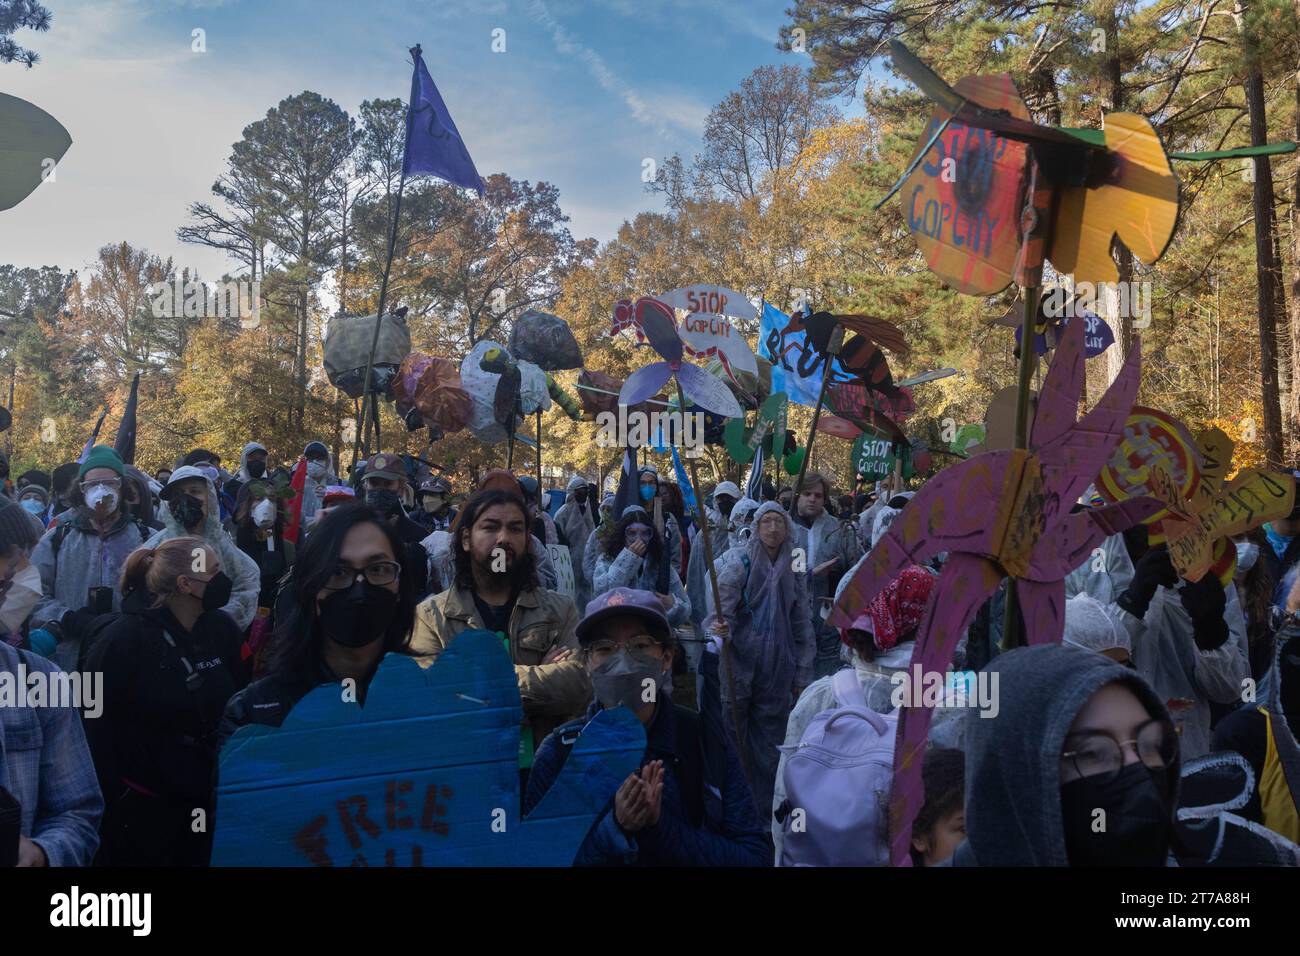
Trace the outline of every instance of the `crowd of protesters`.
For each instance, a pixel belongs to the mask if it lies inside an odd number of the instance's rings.
[[[574,863],[600,865],[877,865],[889,862],[889,809],[899,678],[907,676],[943,558],[905,568],[848,629],[827,623],[839,591],[908,506],[912,495],[895,479],[845,490],[809,471],[798,489],[720,481],[702,490],[702,523],[676,484],[644,464],[621,495],[578,474],[549,492],[533,476],[492,469],[463,489],[410,456],[378,453],[346,472],[316,440],[281,465],[251,440],[230,473],[218,453],[198,447],[149,475],[101,445],[49,472],[33,469],[13,480],[0,460],[0,673],[102,673],[102,713],[82,715],[74,706],[0,707],[0,790],[20,808],[19,865],[207,865],[212,832],[192,825],[196,811],[213,815],[221,745],[244,724],[278,725],[312,688],[350,680],[361,706],[383,656],[401,653],[428,667],[467,629],[494,632],[515,667],[523,711],[518,754],[525,814],[544,797],[588,721],[600,710],[626,706],[645,726],[645,754],[589,830]],[[994,708],[941,702],[932,721],[910,853],[914,865],[1300,865],[1300,616],[1300,504],[1293,513],[1238,538],[1233,576],[1186,581],[1142,526],[1110,539],[1067,579],[1062,644],[1011,648],[1002,630],[1005,586],[961,636],[945,685],[966,690],[988,677],[999,696]],[[1240,798],[1209,808],[1189,805],[1187,778],[1225,758],[1249,769]]]

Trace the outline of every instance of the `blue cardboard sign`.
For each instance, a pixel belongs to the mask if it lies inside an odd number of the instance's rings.
[[[364,707],[344,698],[342,684],[321,685],[302,698],[278,728],[250,724],[231,736],[220,756],[212,866],[563,866],[571,864],[589,828],[645,752],[644,729],[625,707],[600,712],[581,734],[553,787],[525,820],[520,817],[518,755],[522,708],[513,666],[497,635],[480,630],[461,633],[427,670],[405,655],[387,654],[370,685]]]

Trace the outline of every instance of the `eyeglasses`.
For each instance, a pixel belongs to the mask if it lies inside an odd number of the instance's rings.
[[[102,485],[106,488],[121,488],[122,484],[122,479],[96,479],[93,481],[82,481],[81,485],[81,489],[86,492],[97,485]]]
[[[598,664],[607,659],[619,650],[625,648],[636,657],[653,657],[659,653],[662,644],[649,635],[635,635],[625,643],[604,639],[596,641],[588,646],[588,655],[593,662]]]
[[[1061,759],[1070,763],[1079,777],[1099,777],[1105,782],[1117,776],[1122,769],[1125,761],[1124,749],[1132,746],[1143,764],[1151,769],[1166,769],[1176,761],[1178,752],[1178,737],[1171,723],[1161,719],[1154,719],[1141,725],[1132,740],[1121,742],[1108,733],[1095,733],[1071,735],[1075,748],[1062,753]]]
[[[373,586],[386,586],[397,580],[400,574],[400,564],[385,561],[372,564],[361,570],[345,565],[336,566],[325,584],[326,590],[341,590],[349,588],[363,577]]]

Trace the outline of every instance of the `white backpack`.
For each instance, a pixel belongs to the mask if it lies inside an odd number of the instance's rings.
[[[795,747],[781,747],[787,755],[783,776],[787,798],[784,810],[781,866],[883,866],[889,863],[889,809],[898,714],[882,715],[868,708],[855,671],[848,667],[837,672],[831,681],[837,706],[816,714]]]

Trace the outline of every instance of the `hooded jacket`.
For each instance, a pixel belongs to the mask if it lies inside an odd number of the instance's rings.
[[[952,861],[955,866],[1068,866],[1061,802],[1061,756],[1069,727],[1088,700],[1103,686],[1116,681],[1130,688],[1154,718],[1170,719],[1161,698],[1133,671],[1101,655],[1060,644],[1014,649],[996,657],[984,670],[998,674],[1002,693],[996,717],[981,717],[977,708],[966,711],[965,815],[967,838],[958,848]],[[1177,806],[1179,761],[1168,770],[1170,807]]]
[[[555,522],[568,544],[575,580],[577,603],[582,608],[591,595],[592,579],[585,571],[584,557],[587,541],[596,525],[587,502],[579,503],[571,497],[574,492],[586,486],[586,481],[580,477],[575,477],[567,484],[567,491],[570,496],[555,515]]]
[[[233,582],[232,598],[222,609],[233,618],[242,633],[251,625],[256,615],[261,584],[260,570],[256,561],[240,550],[222,526],[215,487],[211,481],[205,478],[208,499],[204,525],[194,536],[203,538],[216,552],[221,564],[221,568]],[[182,528],[169,507],[163,507],[164,529],[153,534],[144,545],[153,548],[165,540],[192,535],[187,529]]]
[[[743,544],[730,548],[718,569],[718,585],[722,604],[721,617],[732,626],[732,663],[737,681],[788,657],[793,661],[793,686],[805,687],[812,681],[815,646],[806,573],[793,571],[792,551],[801,544],[793,522],[777,502],[765,502],[756,509],[752,521],[753,532]],[[775,559],[769,558],[759,537],[758,523],[768,513],[778,513],[786,519],[787,535]],[[706,593],[710,612],[714,613],[712,593]]]
[[[1119,613],[1120,622],[1130,633],[1133,659],[1139,672],[1164,700],[1182,699],[1194,702],[1179,714],[1181,752],[1184,760],[1202,756],[1210,751],[1211,733],[1210,703],[1234,704],[1240,701],[1246,678],[1250,677],[1248,641],[1245,620],[1234,587],[1227,587],[1224,617],[1230,634],[1224,644],[1214,650],[1200,650],[1193,639],[1193,622],[1182,604],[1177,590],[1160,586],[1157,590],[1143,618],[1139,619],[1128,613]]]
[[[697,640],[704,641],[703,623],[708,604],[706,593],[711,587],[707,570],[707,556],[704,542],[697,533],[691,547],[687,565],[687,573],[685,585],[691,608],[690,616]],[[715,571],[732,544],[729,529],[730,518],[710,506],[706,511],[708,541],[711,548]],[[733,507],[733,513],[738,504]]]
[[[37,544],[30,559],[40,572],[44,596],[32,612],[30,627],[34,630],[52,623],[58,624],[66,613],[87,607],[89,588],[104,587],[112,589],[112,605],[114,612],[121,609],[120,579],[122,567],[130,553],[143,544],[141,526],[122,511],[113,526],[101,537],[83,507],[62,513]],[[75,670],[80,647],[80,635],[69,634],[59,644],[54,660],[63,670]]]
[[[1282,697],[1283,653],[1295,654],[1300,647],[1300,625],[1292,621],[1279,630],[1275,644],[1273,665],[1260,686],[1261,703],[1244,705],[1223,718],[1214,730],[1213,751],[1234,751],[1246,759],[1254,770],[1255,788],[1248,803],[1238,811],[1242,817],[1261,824],[1292,841],[1300,844],[1300,751],[1291,722],[1300,723],[1300,714],[1287,714]],[[1288,685],[1287,695],[1293,709],[1297,690]],[[1293,671],[1289,680],[1300,679]]]
[[[340,483],[338,478],[333,472],[327,459],[325,474],[320,480],[313,479],[309,473],[305,474],[300,518],[302,527],[308,527],[311,519],[322,506],[323,489],[331,485],[336,485]],[[304,455],[307,450],[304,446]]]
[[[618,587],[624,587],[658,592],[659,564],[651,560],[648,553],[645,558],[639,557],[624,546],[613,558],[606,553],[601,553],[596,562],[593,583],[593,594],[599,595]],[[674,601],[672,608],[665,612],[670,625],[675,628],[689,622],[692,604],[675,569],[669,568],[667,572],[668,592]],[[661,554],[660,561],[668,556]]]

